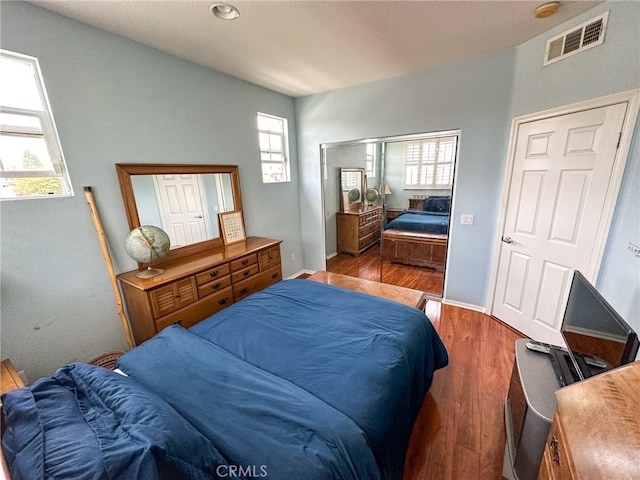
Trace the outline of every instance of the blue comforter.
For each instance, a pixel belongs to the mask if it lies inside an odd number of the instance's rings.
[[[6,430],[2,443],[14,480],[47,478],[192,479],[240,477],[282,479],[401,479],[410,432],[435,370],[447,364],[447,353],[431,324],[421,311],[389,301],[306,280],[282,281],[227,308],[187,331],[174,325],[123,356],[117,364],[131,377],[124,377],[97,366],[71,364],[31,386],[5,394],[2,399]]]
[[[252,365],[225,350],[178,326],[171,326],[119,359],[118,366],[132,378],[150,389],[163,392],[164,399],[218,448],[230,465],[274,479],[306,479],[310,480],[333,479],[380,479],[380,474],[363,432],[350,418],[306,391],[287,381]]]
[[[71,364],[60,369],[51,377],[38,380],[32,386],[8,392],[1,398],[7,429],[2,439],[3,449],[13,480],[64,479],[121,479],[170,480],[183,478],[202,479],[218,478],[217,471],[228,468],[227,462],[212,443],[154,392],[127,378],[101,367],[81,364]]]
[[[254,365],[288,381],[304,389],[354,420],[365,433],[378,462],[383,478],[401,479],[410,433],[435,370],[446,365],[448,361],[447,353],[432,325],[421,311],[388,300],[306,280],[285,280],[251,296],[196,325],[190,330]]]
[[[406,210],[400,214],[388,223],[385,229],[405,230],[429,233],[447,234],[449,226],[449,215],[445,213],[438,213],[422,211]]]

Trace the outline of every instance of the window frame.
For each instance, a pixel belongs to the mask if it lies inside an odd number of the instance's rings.
[[[459,133],[450,134],[436,135],[430,137],[413,140],[409,140],[404,143],[403,162],[403,189],[408,190],[440,190],[452,188],[454,180],[455,170],[455,166],[458,154],[459,138]],[[407,183],[407,172],[408,168],[407,161],[407,148],[411,145],[419,145],[420,151],[417,169],[417,179],[420,180],[424,168],[433,168],[434,174],[432,183],[417,183],[413,184]],[[447,161],[440,161],[440,141],[454,139],[454,150],[451,159]],[[443,184],[437,183],[437,171],[439,165],[450,165],[450,182]],[[436,154],[433,162],[427,162],[424,157],[423,153],[425,144],[432,144],[436,143]],[[424,175],[425,179],[428,177]]]
[[[41,129],[0,123],[0,135],[7,136],[25,137],[35,139],[42,139],[47,150],[51,164],[52,170],[5,170],[0,159],[0,179],[27,178],[59,178],[63,189],[63,193],[40,194],[5,197],[0,195],[0,201],[51,198],[72,197],[74,194],[63,152],[38,59],[34,57],[3,49],[0,49],[0,56],[31,65],[35,79],[35,83],[43,110],[36,110],[25,108],[4,106],[0,105],[0,113],[4,113],[34,118],[39,121]]]
[[[289,155],[288,122],[286,118],[260,112],[257,112],[256,120],[257,124],[258,142],[262,179],[262,184],[283,183],[291,182],[291,177]],[[281,150],[263,150],[260,140],[260,134],[276,135],[280,137],[280,141],[282,146]],[[285,177],[281,180],[264,181],[266,173],[264,169],[265,165],[282,165],[282,170]],[[278,131],[272,130],[264,130],[260,128],[260,121],[261,117],[268,119],[276,120],[282,122],[282,130]],[[268,160],[263,160],[263,154],[273,155],[274,153],[282,156],[282,161]]]

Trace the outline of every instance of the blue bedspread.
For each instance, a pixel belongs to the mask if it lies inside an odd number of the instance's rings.
[[[225,350],[178,326],[171,326],[119,359],[118,366],[132,378],[153,390],[163,392],[164,399],[186,419],[216,445],[229,464],[275,480],[302,479],[308,480],[361,479],[374,480],[380,478],[376,463],[362,431],[351,419],[308,392],[285,380],[252,365]]]
[[[289,381],[316,396],[354,420],[366,434],[378,462],[383,478],[401,480],[410,433],[435,370],[448,364],[447,353],[434,328],[424,314],[416,309],[383,299],[306,280],[285,280],[251,296],[191,328],[192,331],[256,366]]]
[[[385,229],[404,230],[415,231],[429,233],[447,234],[449,225],[449,215],[422,211],[407,210],[400,214],[388,223]]]
[[[126,378],[101,367],[73,363],[25,388],[2,395],[6,431],[2,443],[13,479],[69,478],[86,479],[144,479],[267,478],[275,480],[306,479],[401,480],[410,433],[435,370],[448,364],[447,352],[429,320],[421,311],[386,300],[306,280],[286,280],[250,296],[189,329],[171,326],[119,359],[118,366],[131,376]]]
[[[183,418],[158,395],[135,382],[102,367],[80,364],[71,364],[60,369],[51,377],[39,380],[29,387],[5,393],[2,398],[7,428],[2,440],[3,448],[13,480],[35,480],[48,478],[67,479],[153,479],[171,480],[183,478],[202,479],[218,478],[215,470],[227,468],[227,463],[212,443]]]

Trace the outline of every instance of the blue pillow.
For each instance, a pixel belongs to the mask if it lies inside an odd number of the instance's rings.
[[[427,212],[437,213],[441,214],[445,213],[448,214],[450,210],[451,204],[451,196],[432,196],[425,198],[423,205],[423,210]]]

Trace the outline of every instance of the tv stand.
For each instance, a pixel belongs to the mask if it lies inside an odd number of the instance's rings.
[[[531,351],[526,348],[527,339],[518,339],[515,344],[515,357],[509,390],[505,403],[505,421],[507,437],[503,467],[503,476],[510,480],[533,480],[537,478],[549,430],[556,407],[556,399],[554,392],[560,388],[554,370],[547,354]]]
[[[558,347],[551,347],[548,355],[559,386],[562,387],[579,381],[579,377],[569,353],[565,350]]]

